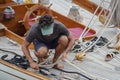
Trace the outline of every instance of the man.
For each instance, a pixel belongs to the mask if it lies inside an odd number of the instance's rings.
[[[35,62],[33,60],[31,56],[28,48],[31,43],[33,42],[35,50],[35,54],[39,61],[40,63],[42,60],[42,59],[47,57],[47,52],[48,54],[49,49],[55,49],[55,55],[54,53],[53,63],[56,62],[56,61],[61,54],[63,53],[62,59],[64,60],[65,59],[67,54],[72,47],[75,41],[75,40],[71,34],[63,24],[59,22],[54,20],[51,15],[46,14],[42,16],[41,16],[40,20],[32,26],[27,35],[23,43],[22,48],[23,52],[28,60],[30,64],[30,67],[37,70],[38,68],[39,70],[38,64]],[[58,64],[54,65],[59,68],[63,68],[63,65]]]

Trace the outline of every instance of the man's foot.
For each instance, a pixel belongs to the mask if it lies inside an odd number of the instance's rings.
[[[41,58],[38,59],[38,64],[44,61],[43,60],[42,58]]]
[[[49,57],[48,55],[43,58],[38,58],[38,64],[42,62]]]
[[[54,67],[54,68],[63,69],[65,67],[61,64],[56,64]]]

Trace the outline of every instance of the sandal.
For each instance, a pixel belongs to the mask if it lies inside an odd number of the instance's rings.
[[[107,54],[105,58],[105,61],[111,61],[109,60],[113,59],[114,55],[112,54]]]

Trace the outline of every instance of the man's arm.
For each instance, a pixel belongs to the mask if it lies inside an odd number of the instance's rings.
[[[31,43],[29,43],[29,42],[25,40],[23,43],[22,48],[22,50],[24,54],[28,60],[30,64],[30,66],[31,68],[39,70],[37,69],[39,69],[38,64],[34,62],[30,54],[29,48],[28,48]]]
[[[71,33],[68,35],[69,42],[67,47],[65,51],[63,52],[68,53],[70,51],[73,46],[76,39],[75,39]]]
[[[22,50],[24,54],[28,60],[29,62],[33,62],[33,60],[30,54],[29,50],[28,46],[29,48],[30,43],[29,42],[25,40],[23,43],[22,48]]]
[[[64,62],[67,57],[68,52],[70,51],[73,46],[76,39],[71,35],[73,34],[69,34],[68,37],[69,41],[68,45],[66,49],[63,53],[62,61],[63,60]]]

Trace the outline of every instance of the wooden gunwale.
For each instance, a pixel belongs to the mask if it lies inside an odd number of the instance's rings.
[[[26,32],[25,27],[21,24],[23,23],[18,23],[18,21],[20,21],[24,16],[27,11],[26,5],[28,8],[29,8],[37,4],[22,4],[20,5],[12,5],[12,7],[15,11],[15,18],[10,20],[4,21],[4,19],[3,21],[1,17],[0,22],[7,27],[7,29],[8,29],[14,33],[20,36],[24,36],[25,32]],[[53,10],[51,10],[53,16],[58,18],[55,18],[67,26],[67,28],[75,28],[79,27],[84,29],[86,26],[77,22],[78,21],[75,21],[67,17],[60,14]],[[84,40],[88,40],[94,37],[96,33],[96,31],[92,29],[90,29],[90,32],[94,35],[86,36],[82,39]],[[5,8],[5,5],[4,7],[0,7],[0,11],[2,11],[3,12]],[[2,16],[2,13],[0,13],[0,16]],[[7,35],[9,35],[9,30],[8,33]],[[22,43],[21,40],[20,43]]]
[[[58,18],[56,19],[58,20],[67,26],[67,28],[78,28],[79,27],[84,29],[86,26],[82,24],[81,24],[76,21],[65,16],[60,14],[58,16],[58,13],[53,10],[52,11],[52,15]],[[93,35],[89,36],[87,36],[83,37],[83,40],[89,40],[95,36],[96,32],[96,31],[90,28],[90,31],[88,31],[93,33]],[[88,28],[87,27],[87,29],[88,29]]]
[[[74,3],[78,5],[83,8],[92,13],[94,13],[98,6],[98,5],[93,2],[92,2],[89,0],[72,0],[73,2]],[[98,11],[96,13],[97,16],[101,11],[102,9],[102,7],[99,7]],[[101,13],[104,14],[107,10],[107,14],[110,12],[108,10],[104,9],[105,10]],[[104,13],[104,11],[105,11],[105,12]]]
[[[29,71],[16,66],[5,61],[0,59],[0,63],[11,68],[26,74],[36,78],[39,80],[52,80],[50,78],[43,76],[39,74],[33,73]]]
[[[16,66],[5,61],[0,59],[0,64],[2,64],[9,67],[13,69],[21,72],[33,77],[37,78],[39,80],[50,80],[50,78],[43,76],[39,74],[33,73],[29,71]],[[0,36],[5,36],[21,44],[22,44],[23,40],[22,38],[11,31],[6,28],[2,29],[0,29]]]

